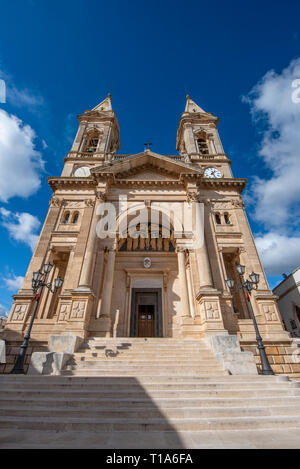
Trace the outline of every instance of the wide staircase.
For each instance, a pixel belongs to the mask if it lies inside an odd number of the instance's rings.
[[[83,344],[63,373],[64,375],[83,376],[131,376],[135,377],[146,376],[176,376],[180,375],[191,376],[224,375],[229,373],[224,371],[216,358],[203,341],[186,339],[180,340],[175,339],[149,338],[120,338],[112,339],[92,338]]]
[[[250,375],[246,376],[231,376],[225,371],[202,340],[151,339],[105,339],[95,338],[87,341],[77,353],[60,376],[0,375],[0,448],[7,448],[126,448],[223,448],[300,447],[300,383],[289,381],[286,377]]]

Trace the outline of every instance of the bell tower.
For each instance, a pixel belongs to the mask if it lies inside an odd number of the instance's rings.
[[[91,110],[87,110],[78,116],[79,127],[70,152],[68,153],[66,162],[62,174],[63,177],[76,176],[80,176],[80,172],[76,174],[80,168],[90,168],[91,166],[100,165],[111,161],[114,155],[120,148],[120,133],[119,126],[115,112],[112,110],[111,97],[109,93],[106,98],[99,104]]]
[[[210,112],[206,112],[187,95],[186,100],[186,106],[184,111],[181,116],[177,131],[176,148],[184,159],[188,162],[199,162],[203,159],[207,159],[212,157],[224,155],[224,150],[217,130],[218,118],[214,116]]]

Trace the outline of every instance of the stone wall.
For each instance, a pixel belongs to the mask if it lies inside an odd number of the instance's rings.
[[[289,341],[290,342],[277,342],[265,344],[265,349],[271,366],[273,370],[276,374],[286,374],[293,378],[300,378],[300,349],[297,343]],[[259,353],[257,345],[253,343],[242,343],[240,348],[244,351],[251,351],[254,355],[258,370],[259,374],[261,371],[261,365]]]
[[[13,367],[18,355],[22,342],[17,342],[9,341],[11,342],[6,341],[6,364],[0,364],[0,374],[9,374]],[[27,351],[25,359],[24,369],[25,373],[27,373],[32,353],[40,351],[47,351],[47,342],[30,342]]]

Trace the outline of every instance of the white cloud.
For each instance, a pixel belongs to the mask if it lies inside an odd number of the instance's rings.
[[[7,278],[4,278],[3,280],[8,290],[14,291],[18,291],[21,287],[23,283],[24,277],[22,276],[17,276],[14,274],[13,274]]]
[[[300,79],[300,57],[290,63],[287,68],[278,73],[273,70],[269,71],[244,99],[250,106],[253,119],[259,128],[262,139],[258,156],[262,163],[260,173],[254,180],[247,195],[248,202],[253,211],[252,217],[263,226],[266,232],[255,237],[257,247],[265,269],[269,275],[279,275],[291,271],[300,264],[300,245],[299,226],[300,204],[300,102],[295,101],[295,80]]]
[[[42,96],[38,92],[34,92],[26,88],[20,88],[15,86],[13,77],[8,73],[3,70],[3,67],[1,67],[0,72],[0,78],[4,81],[6,90],[6,102],[16,107],[26,107],[30,110],[33,111],[38,107],[44,104],[44,100]]]
[[[11,86],[7,86],[7,96],[6,100],[11,104],[16,107],[34,107],[43,105],[43,99],[41,96],[33,94],[30,90],[26,89],[19,90],[13,85]]]
[[[40,152],[36,151],[34,141],[36,137],[34,130],[28,125],[24,125],[22,121],[13,115],[10,115],[3,110],[0,110],[0,165],[1,169],[0,176],[0,200],[5,202],[14,196],[27,197],[33,194],[39,189],[41,184],[40,173],[44,168],[44,163]]]
[[[0,215],[2,216],[2,220],[1,224],[7,229],[11,237],[15,240],[27,244],[33,251],[35,247],[38,237],[36,233],[40,225],[38,218],[30,214],[25,212],[21,213],[16,212],[16,213],[11,212],[1,207],[0,210]]]
[[[300,264],[300,237],[294,236],[286,236],[272,232],[255,236],[255,240],[258,251],[264,267],[268,275],[279,275],[290,272]]]
[[[252,115],[256,123],[260,122],[265,124],[262,142],[259,154],[264,164],[271,172],[270,177],[256,177],[251,187],[251,195],[255,202],[254,218],[265,225],[269,229],[273,226],[285,233],[288,223],[291,227],[298,222],[297,217],[300,213],[300,186],[299,182],[300,166],[300,103],[293,102],[292,96],[296,89],[292,87],[293,80],[300,78],[300,57],[290,63],[288,67],[278,74],[273,70],[269,71],[252,90],[246,99],[250,103]]]

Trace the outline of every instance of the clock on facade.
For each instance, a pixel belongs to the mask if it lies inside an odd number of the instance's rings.
[[[220,178],[222,177],[222,173],[216,168],[210,167],[208,168],[206,168],[204,172],[204,176],[210,178]]]
[[[83,167],[78,167],[74,172],[74,176],[77,177],[86,177],[90,176],[90,168],[87,166],[81,166]]]

